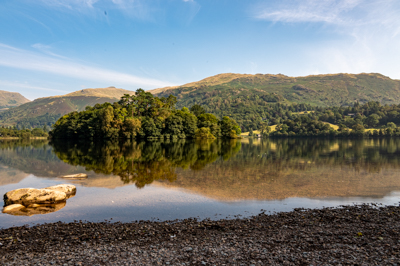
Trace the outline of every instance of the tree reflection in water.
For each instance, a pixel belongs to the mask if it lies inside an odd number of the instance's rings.
[[[91,142],[55,142],[50,145],[45,141],[0,141],[0,185],[18,182],[30,173],[38,177],[52,178],[67,174],[72,174],[92,170],[98,174],[92,176],[86,181],[85,186],[115,187],[125,184],[133,183],[140,188],[157,180],[163,186],[171,186],[188,189],[197,193],[224,200],[253,199],[277,199],[291,197],[322,197],[367,196],[381,197],[391,192],[400,190],[399,168],[400,164],[400,138],[346,140],[340,139],[333,140],[313,139],[249,139],[225,141],[220,140],[210,141],[191,141],[187,140],[155,142],[109,142],[103,143]]]
[[[369,187],[378,187],[378,178],[386,178],[380,182],[392,187],[398,187],[396,175],[400,164],[400,138],[383,138],[381,139],[347,140],[297,139],[277,139],[255,140],[249,139],[224,141],[220,140],[191,141],[187,140],[155,142],[107,142],[103,143],[93,142],[53,142],[50,147],[46,141],[0,141],[0,164],[42,177],[55,177],[69,173],[83,171],[82,167],[100,174],[119,176],[125,184],[132,183],[141,188],[155,180],[179,183],[191,182],[200,186],[206,183],[211,187],[220,182],[220,187],[225,189],[233,182],[242,190],[247,187],[247,191],[257,190],[261,191],[262,184],[274,184],[279,181],[284,189],[294,182],[293,191],[301,185],[310,182],[321,184],[329,180],[330,184],[343,183],[343,178],[354,178],[365,173],[381,173],[370,177]],[[0,177],[0,183],[8,184],[12,177]],[[318,172],[324,177],[323,181],[316,177]],[[392,177],[389,181],[387,175],[390,168]],[[232,187],[231,191],[238,191],[237,187]]]
[[[151,142],[133,142],[129,141],[121,142],[93,142],[89,143],[85,142],[52,142],[53,150],[56,155],[63,161],[69,164],[84,166],[88,171],[92,170],[96,173],[111,174],[118,175],[124,183],[134,183],[139,189],[156,180],[167,180],[171,182],[176,181],[176,168],[200,170],[220,157],[227,160],[239,152],[241,145],[240,141],[234,140],[207,140],[195,141],[177,140],[179,141]]]

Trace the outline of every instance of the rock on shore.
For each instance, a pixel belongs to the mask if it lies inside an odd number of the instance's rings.
[[[299,209],[291,212],[269,215],[262,213],[251,218],[220,220],[216,221],[189,219],[178,221],[164,221],[160,222],[144,221],[129,223],[90,223],[78,222],[65,224],[61,222],[31,227],[17,227],[0,230],[0,260],[3,265],[62,265],[66,263],[70,265],[396,265],[400,260],[400,207],[396,206],[383,207],[367,205],[309,210]]]
[[[50,212],[56,211],[64,207],[67,199],[75,195],[76,191],[76,187],[72,185],[66,184],[62,184],[41,189],[29,188],[23,188],[14,190],[7,192],[4,196],[4,201],[5,205],[2,212],[15,215],[25,215],[42,214]]]

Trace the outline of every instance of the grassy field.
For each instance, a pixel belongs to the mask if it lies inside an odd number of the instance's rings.
[[[292,114],[297,114],[299,115],[312,113],[315,111],[303,111],[299,112],[292,112]]]
[[[271,131],[269,132],[272,132],[276,130],[276,126],[278,125],[274,125],[270,126]],[[249,132],[244,132],[240,134],[242,135],[240,136],[245,137],[249,135]],[[256,134],[261,134],[261,131],[259,130],[254,130],[253,133]]]
[[[337,125],[332,124],[328,122],[322,122],[329,125],[335,130],[338,130],[339,128],[339,126]]]

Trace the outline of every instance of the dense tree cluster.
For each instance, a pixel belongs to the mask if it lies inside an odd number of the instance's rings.
[[[3,138],[11,137],[15,138],[15,137],[19,138],[28,139],[32,137],[46,137],[49,135],[48,134],[45,127],[43,128],[23,129],[18,129],[15,127],[4,127],[4,126],[0,128],[0,137]]]
[[[397,126],[400,122],[400,105],[388,105],[382,106],[377,102],[369,102],[361,105],[357,102],[351,107],[342,107],[316,108],[315,111],[301,115],[293,119],[287,119],[280,122],[277,126],[275,132],[271,133],[272,136],[328,136],[332,137],[336,136],[343,137],[359,137],[368,136],[372,137],[391,136],[400,136],[400,127]],[[337,131],[329,124],[334,124],[338,125]]]
[[[400,105],[386,105],[382,106],[379,102],[369,102],[361,105],[357,101],[353,106],[324,108],[316,108],[313,116],[318,117],[319,120],[339,125],[341,124],[346,127],[351,128],[357,125],[361,125],[367,128],[381,128],[392,127],[400,124]]]
[[[46,114],[34,117],[24,117],[20,119],[19,119],[15,125],[17,129],[30,128],[36,128],[46,126],[49,128],[54,124],[61,115],[62,114],[52,114],[46,113]],[[15,112],[13,108],[9,109],[10,110],[0,112],[0,121],[6,120],[12,117],[15,117]]]
[[[335,130],[327,124],[319,121],[313,120],[307,116],[301,116],[291,120],[289,119],[284,121],[276,126],[276,131],[272,132],[270,136],[329,136],[335,134]]]
[[[176,101],[176,97],[172,96],[158,98],[152,94],[141,89],[138,89],[135,95],[124,95],[119,102],[112,103],[97,104],[93,107],[86,107],[85,111],[70,113],[60,118],[55,124],[49,135],[53,138],[62,138],[77,139],[81,138],[110,139],[116,139],[120,138],[129,139],[133,138],[150,139],[172,139],[195,138],[236,138],[241,132],[240,128],[234,120],[226,116],[219,120],[213,115],[205,113],[201,106],[192,107],[192,111],[185,107],[179,110],[175,109]]]
[[[268,93],[261,90],[245,90],[233,88],[228,89],[222,86],[220,87],[216,86],[213,90],[208,91],[207,88],[197,88],[194,90],[191,88],[179,88],[172,91],[162,92],[158,95],[165,96],[171,92],[178,98],[177,107],[200,105],[204,107],[204,111],[215,115],[218,117],[228,116],[238,122],[243,132],[249,131],[250,128],[255,129],[260,128],[262,122],[269,121],[270,124],[276,124],[283,120],[290,118],[299,112],[314,110],[314,107],[309,104],[304,104],[288,103],[283,97],[273,93]]]

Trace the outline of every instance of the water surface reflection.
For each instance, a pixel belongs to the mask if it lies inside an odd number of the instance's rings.
[[[226,141],[219,140],[211,141],[143,142],[85,142],[79,143],[69,142],[23,141],[0,141],[0,193],[32,183],[37,187],[41,187],[68,182],[79,186],[80,195],[70,201],[66,207],[57,212],[60,219],[69,220],[62,216],[76,212],[70,217],[103,218],[117,217],[121,220],[133,220],[131,216],[147,218],[154,217],[174,219],[196,216],[193,207],[208,217],[218,211],[227,214],[236,214],[259,207],[265,209],[274,206],[273,210],[287,210],[300,204],[318,207],[347,202],[365,202],[380,201],[389,197],[391,201],[398,201],[397,193],[400,189],[400,139],[345,140],[279,139],[255,140],[245,139]],[[87,173],[90,177],[85,180],[61,180],[56,177],[80,172]],[[291,206],[275,208],[277,202]],[[220,210],[215,206],[223,206]],[[307,204],[310,200],[315,203]]]

